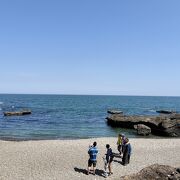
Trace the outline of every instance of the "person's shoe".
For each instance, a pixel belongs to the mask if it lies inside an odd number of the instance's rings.
[[[106,172],[102,173],[102,174],[106,179],[108,177],[108,173]]]

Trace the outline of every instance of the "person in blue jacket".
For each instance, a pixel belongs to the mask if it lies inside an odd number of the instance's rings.
[[[98,150],[96,146],[98,145],[96,144],[98,143],[94,142],[92,147],[89,148],[88,152],[89,156],[88,165],[87,175],[89,175],[90,170],[92,165],[93,165],[93,173],[95,176],[95,170],[97,162],[97,156]]]
[[[122,163],[124,166],[130,163],[130,159],[132,148],[131,147],[131,143],[130,145],[129,140],[127,137],[125,140],[125,143],[123,147],[123,154]]]

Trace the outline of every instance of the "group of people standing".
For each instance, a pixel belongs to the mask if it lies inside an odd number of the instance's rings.
[[[119,134],[118,136],[117,147],[119,154],[122,159],[122,163],[124,166],[128,164],[129,164],[130,160],[131,152],[131,146],[129,142],[129,139],[123,134]],[[102,174],[106,177],[109,175],[113,174],[112,169],[112,162],[115,155],[112,150],[109,144],[106,144],[106,153],[104,157],[103,156],[104,164],[104,174]],[[89,145],[89,149],[88,152],[89,156],[88,165],[87,175],[89,175],[92,165],[93,167],[93,174],[95,175],[96,166],[97,162],[97,157],[98,151],[97,146],[97,142],[93,142],[95,143]],[[107,168],[109,171],[109,173],[107,173]]]
[[[122,163],[125,167],[128,163],[129,165],[131,153],[132,149],[131,151],[131,145],[128,138],[127,137],[126,138],[124,134],[120,134],[118,135],[117,148],[118,150],[120,155],[122,155]]]

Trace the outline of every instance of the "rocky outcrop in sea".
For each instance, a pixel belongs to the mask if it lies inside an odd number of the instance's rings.
[[[180,137],[180,114],[175,114],[177,113],[174,114],[167,115],[149,116],[142,116],[118,114],[111,114],[106,118],[107,120],[108,125],[112,126],[113,127],[118,127],[134,129],[135,126],[137,130],[137,132],[140,132],[139,128],[140,126],[142,131],[142,125],[145,125],[146,127],[146,132],[148,128],[150,132],[155,135],[165,136],[174,137]],[[149,133],[144,133],[144,135],[150,134]],[[140,134],[143,135],[143,133]],[[145,126],[144,129],[145,131]],[[140,125],[141,123],[141,127]]]

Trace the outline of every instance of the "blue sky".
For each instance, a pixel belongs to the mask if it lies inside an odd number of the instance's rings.
[[[64,1],[58,0],[33,0],[29,1],[19,0],[9,0],[5,1],[0,1],[0,93],[9,93],[76,94],[99,94],[122,95],[163,95],[180,96],[180,0],[153,0],[149,1],[145,0],[116,0],[112,1],[104,0],[93,0],[89,1],[81,0],[68,0]]]

